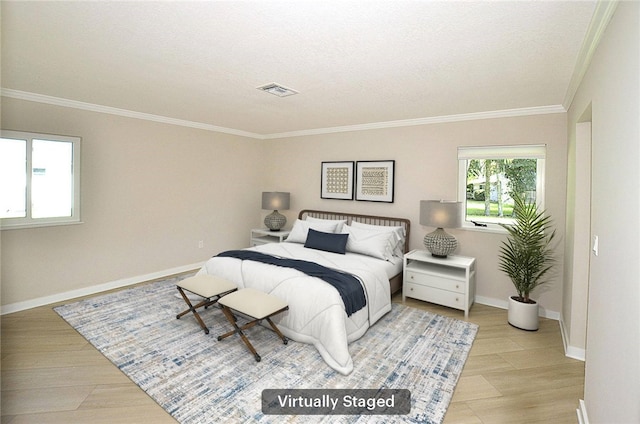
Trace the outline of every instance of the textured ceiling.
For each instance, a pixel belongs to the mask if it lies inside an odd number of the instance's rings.
[[[206,124],[262,135],[472,113],[561,105],[565,98],[585,35],[596,6],[596,1],[435,2],[434,1],[284,1],[164,2],[2,2],[2,88]],[[281,98],[255,89],[273,81],[298,91],[297,95]]]

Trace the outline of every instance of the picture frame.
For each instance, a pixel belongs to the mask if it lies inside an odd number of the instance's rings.
[[[322,162],[321,175],[321,199],[353,200],[354,192],[353,193],[354,181],[354,161],[331,161],[327,162]]]
[[[356,164],[356,180],[355,199],[358,201],[368,201],[394,203],[395,160],[386,160],[382,161],[358,161]]]

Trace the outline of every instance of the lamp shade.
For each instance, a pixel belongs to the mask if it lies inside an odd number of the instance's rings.
[[[286,192],[262,192],[262,209],[271,210],[288,210],[290,206],[290,193]]]
[[[430,200],[422,200],[420,203],[420,224],[426,226],[441,228],[457,228],[461,226],[462,214],[462,202]]]
[[[462,210],[462,202],[445,201],[424,200],[420,202],[420,224],[425,226],[436,227],[436,230],[428,234],[424,238],[424,243],[425,247],[434,257],[445,258],[454,252],[458,246],[457,239],[452,235],[445,232],[443,228],[456,228],[461,226]]]

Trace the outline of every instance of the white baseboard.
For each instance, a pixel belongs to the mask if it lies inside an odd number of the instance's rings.
[[[164,277],[201,268],[204,262],[191,264],[152,273],[114,281],[65,292],[1,306],[1,310],[0,315],[3,315],[33,308],[98,293]]]
[[[502,309],[508,309],[508,303],[506,299],[504,300],[486,297],[480,296],[476,296],[475,301],[477,303]],[[539,308],[539,316],[550,319],[556,320],[560,321],[560,313],[556,311],[551,311],[544,308],[541,305]]]
[[[475,299],[475,303],[477,303],[485,305],[502,309],[508,309],[508,302],[505,300],[500,300],[493,298],[486,297],[480,296],[476,296]]]
[[[586,406],[584,400],[580,399],[579,404],[579,408],[576,410],[578,418],[578,423],[581,424],[589,424],[588,416],[587,415]]]
[[[578,348],[571,346],[566,346],[565,349],[565,355],[568,357],[585,362],[586,360],[586,351],[587,350]]]
[[[562,316],[561,316],[559,321],[562,339],[563,344],[565,352],[565,356],[569,357],[573,359],[580,360],[584,362],[586,359],[586,350],[581,348],[576,347],[569,345],[569,341],[567,336],[567,332],[564,320]]]

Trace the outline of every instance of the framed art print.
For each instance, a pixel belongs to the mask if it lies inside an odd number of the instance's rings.
[[[358,161],[356,164],[356,189],[355,198],[359,201],[394,202],[394,176],[395,160],[388,160],[386,161]]]
[[[330,199],[353,200],[354,172],[354,161],[347,161],[345,162],[322,162],[321,181],[321,198],[326,199]]]

